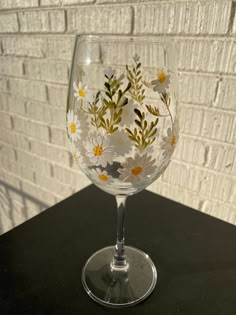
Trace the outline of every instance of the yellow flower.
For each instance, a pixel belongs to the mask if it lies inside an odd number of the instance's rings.
[[[178,125],[177,121],[175,121],[172,126],[172,128],[168,128],[167,131],[167,135],[162,139],[161,148],[163,151],[163,155],[165,158],[171,156],[175,148],[178,141]]]
[[[163,69],[159,69],[157,72],[157,78],[155,80],[151,81],[151,83],[153,86],[153,91],[156,92],[161,93],[166,92],[166,89],[168,89],[170,82],[170,76],[167,71],[166,71]]]
[[[108,175],[107,171],[99,169],[100,168],[94,168],[96,169],[92,169],[90,173],[92,178],[96,183],[101,184],[107,184],[111,182],[112,178],[112,176]]]
[[[85,99],[87,95],[87,93],[88,87],[84,85],[82,85],[82,82],[79,82],[78,87],[74,81],[73,86],[75,93],[74,91],[74,95],[77,99],[77,100],[81,99]]]
[[[136,176],[142,173],[142,167],[140,166],[136,166],[135,168],[131,169],[131,171],[132,175]]]
[[[146,152],[144,155],[142,155],[136,154],[135,157],[128,157],[125,162],[122,166],[122,168],[119,168],[118,171],[121,175],[120,174],[119,179],[125,182],[130,182],[134,184],[137,183],[141,183],[146,180],[153,174],[154,174],[156,169],[154,163],[155,165],[155,159],[152,160],[151,156],[148,156]]]
[[[79,139],[80,137],[81,132],[80,123],[76,114],[74,114],[72,110],[69,110],[67,114],[67,124],[68,134],[72,141],[75,141]]]
[[[86,153],[92,164],[97,165],[101,165],[102,167],[106,167],[108,163],[111,164],[113,163],[114,153],[114,148],[110,145],[111,137],[103,137],[99,135],[95,134],[94,134],[85,142],[86,152]]]
[[[161,70],[160,69],[157,73],[157,79],[162,85],[167,79],[167,73],[165,71]]]

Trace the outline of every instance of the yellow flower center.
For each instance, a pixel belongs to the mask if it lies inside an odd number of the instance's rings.
[[[99,176],[98,174],[99,179],[103,181],[107,181],[108,180],[108,176],[104,174],[100,174]]]
[[[85,90],[81,88],[82,89],[78,89],[78,95],[83,98],[87,95],[86,94]]]
[[[75,134],[76,132],[76,124],[73,122],[71,122],[70,125],[70,130],[72,134]]]
[[[73,155],[74,162],[75,161],[79,160],[78,159],[78,156],[75,152]]]
[[[157,75],[157,80],[161,83],[163,84],[166,80],[166,73],[164,71],[160,71]]]
[[[95,156],[101,156],[103,154],[103,150],[101,146],[99,145],[98,145],[93,148],[93,152]]]
[[[171,145],[175,145],[176,144],[176,140],[177,140],[175,135],[172,135],[171,140],[170,138],[170,143]]]
[[[140,174],[142,171],[142,167],[138,166],[134,168],[131,170],[132,175],[136,176]]]

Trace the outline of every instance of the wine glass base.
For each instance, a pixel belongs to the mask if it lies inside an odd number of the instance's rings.
[[[147,254],[135,248],[127,246],[125,247],[126,259],[129,267],[121,269],[112,268],[111,263],[113,259],[115,251],[114,245],[102,249],[93,254],[88,260],[85,265],[82,272],[82,282],[85,290],[92,299],[101,304],[106,306],[119,308],[122,307],[126,307],[134,305],[144,300],[151,294],[155,287],[157,279],[157,271],[152,261]]]

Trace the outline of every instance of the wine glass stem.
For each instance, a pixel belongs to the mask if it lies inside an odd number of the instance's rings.
[[[118,195],[116,196],[117,210],[117,239],[115,249],[115,253],[113,258],[112,267],[116,269],[120,269],[127,268],[128,266],[126,260],[124,243],[125,239],[124,235],[125,227],[125,205],[127,196],[123,195]]]

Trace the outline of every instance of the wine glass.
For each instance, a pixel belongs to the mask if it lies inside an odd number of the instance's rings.
[[[161,175],[168,165],[178,139],[178,133],[175,50],[173,43],[166,39],[158,37],[123,36],[99,35],[77,36],[75,45],[69,86],[66,119],[68,135],[74,160],[79,167],[93,183],[103,190],[115,196],[118,210],[117,221],[117,236],[116,245],[104,248],[98,251],[89,258],[82,271],[82,281],[84,288],[91,298],[103,305],[114,307],[122,307],[134,305],[148,297],[154,289],[157,279],[157,271],[150,257],[139,249],[124,245],[124,226],[125,204],[127,197],[142,190],[154,181]]]

